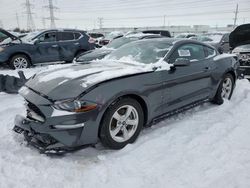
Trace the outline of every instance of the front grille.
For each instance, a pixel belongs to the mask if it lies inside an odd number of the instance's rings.
[[[45,121],[45,117],[38,107],[32,103],[31,104],[28,100],[27,103],[27,118],[28,118],[35,121],[43,122]]]

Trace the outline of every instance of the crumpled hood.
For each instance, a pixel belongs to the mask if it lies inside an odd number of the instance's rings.
[[[241,25],[235,28],[234,31],[231,32],[229,36],[229,43],[231,48],[233,49],[238,46],[246,44],[250,44],[250,24],[244,24],[242,25]]]
[[[132,64],[116,62],[112,61],[104,62],[99,61],[97,62],[92,62],[89,64],[77,64],[54,70],[43,72],[33,76],[25,85],[39,93],[45,95],[53,100],[61,100],[70,98],[74,98],[78,96],[92,86],[101,82],[115,78],[121,77],[123,76],[136,74],[146,72],[152,72],[152,67],[151,69],[147,67],[143,64]]]

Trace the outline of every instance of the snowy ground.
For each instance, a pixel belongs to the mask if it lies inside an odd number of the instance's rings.
[[[11,95],[0,93],[0,118],[1,122],[0,141],[0,188],[11,187],[39,187],[43,188],[53,187],[57,188],[68,187],[90,188],[94,187],[123,188],[135,187],[152,188],[161,188],[165,187],[176,188],[246,188],[250,187],[250,107],[250,83],[246,80],[240,80],[238,83],[231,101],[226,101],[224,105],[220,106],[213,105],[208,103],[167,119],[150,128],[144,129],[138,140],[134,144],[130,145],[119,151],[113,151],[105,149],[100,144],[95,148],[89,148],[73,153],[68,154],[63,157],[49,157],[41,154],[36,150],[26,146],[21,135],[17,135],[12,131],[15,114],[24,113],[23,101],[21,96],[15,95]],[[45,67],[38,67],[38,68],[27,70],[26,74],[31,75],[40,70],[48,69]],[[0,74],[10,74],[15,75],[16,71],[0,70]]]

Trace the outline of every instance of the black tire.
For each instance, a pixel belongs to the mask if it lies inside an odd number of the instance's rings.
[[[228,100],[230,100],[233,92],[235,82],[233,76],[229,73],[225,75],[222,80],[219,86],[216,94],[212,101],[212,103],[214,103],[220,105],[224,103],[224,100],[222,96],[223,82],[227,79],[229,78],[230,79],[232,83],[232,87]]]
[[[23,67],[19,67],[22,68],[29,68],[31,66],[31,62],[30,60],[26,55],[22,54],[18,54],[16,55],[15,55],[10,59],[9,66],[11,69],[19,69],[15,66],[15,62],[18,58],[21,59],[22,59],[26,61],[25,66],[23,63]]]
[[[134,99],[130,98],[122,98],[115,103],[110,106],[105,113],[101,124],[99,136],[101,141],[103,145],[108,147],[112,149],[120,149],[124,147],[129,143],[133,143],[137,138],[139,135],[144,123],[144,115],[143,110],[139,102]],[[137,112],[139,120],[137,126],[133,135],[127,140],[123,142],[118,142],[112,138],[110,130],[111,122],[112,120],[113,122],[113,115],[121,108],[127,105],[132,106]],[[129,125],[124,125],[127,126]]]

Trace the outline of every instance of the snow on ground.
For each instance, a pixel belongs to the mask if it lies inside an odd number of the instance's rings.
[[[27,147],[22,136],[17,134],[12,131],[14,118],[16,114],[24,113],[23,101],[22,96],[0,93],[0,118],[1,122],[0,141],[0,188],[11,187],[42,187],[51,187],[90,188],[94,187],[103,188],[117,188],[140,187],[161,188],[165,187],[178,188],[245,188],[250,187],[250,128],[249,124],[250,120],[250,83],[246,80],[239,80],[231,101],[227,101],[221,106],[214,105],[207,103],[183,113],[167,119],[149,128],[144,129],[138,140],[133,144],[129,145],[120,151],[113,151],[103,148],[101,144],[97,144],[97,148],[89,148],[60,157],[51,157],[41,154],[35,149]],[[30,74],[35,72],[41,68],[29,69]],[[1,69],[0,74],[10,72]]]

